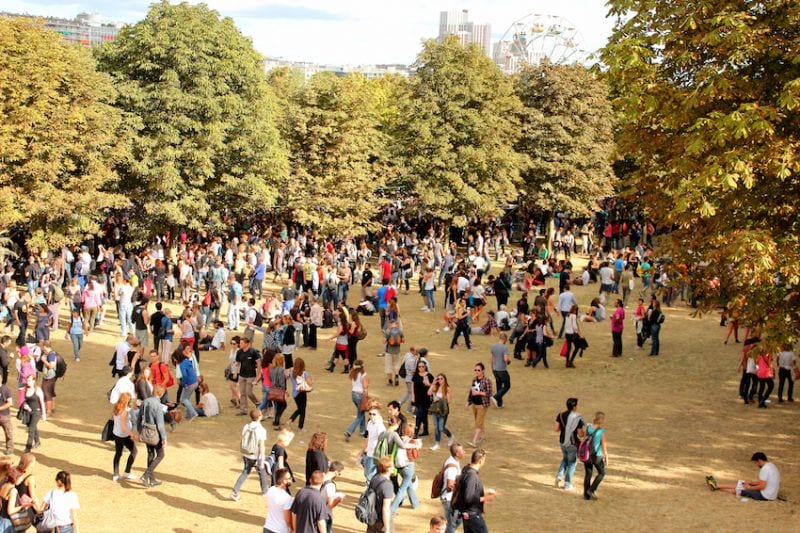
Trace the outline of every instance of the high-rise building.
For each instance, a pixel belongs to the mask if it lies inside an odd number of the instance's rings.
[[[88,47],[105,43],[115,39],[122,25],[117,23],[102,22],[96,14],[79,13],[75,19],[69,19],[50,17],[42,17],[45,28],[58,32],[66,42]],[[14,17],[37,18],[30,15],[26,15],[7,13],[0,13],[0,16]]]
[[[454,35],[458,37],[460,42],[464,45],[475,43],[479,45],[487,56],[491,56],[491,24],[481,24],[469,21],[468,9],[463,11],[440,12],[440,19],[438,41],[443,41],[447,36]]]

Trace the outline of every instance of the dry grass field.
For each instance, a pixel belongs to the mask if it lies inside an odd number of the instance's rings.
[[[691,318],[690,309],[680,302],[666,311],[660,358],[637,350],[629,306],[622,359],[612,359],[609,322],[582,325],[591,347],[573,370],[565,368],[556,346],[549,350],[550,369],[525,367],[517,360],[510,367],[512,387],[503,410],[492,408],[487,417],[487,462],[481,473],[485,486],[497,488],[497,501],[487,505],[486,519],[492,532],[558,531],[590,528],[594,531],[799,531],[800,458],[797,452],[799,402],[778,404],[776,393],[768,410],[743,405],[737,398],[739,345],[724,346],[717,316]],[[202,352],[201,371],[224,407],[221,416],[182,424],[170,436],[165,458],[158,470],[162,486],[146,490],[137,482],[111,481],[112,445],[99,441],[99,433],[110,411],[105,394],[113,384],[107,363],[119,333],[114,316],[87,340],[80,363],[70,362],[67,376],[58,383],[57,413],[39,427],[43,437],[36,470],[40,494],[52,486],[57,469],[69,470],[81,502],[81,529],[85,532],[128,531],[167,532],[261,531],[266,509],[255,474],[245,484],[239,504],[227,497],[241,468],[239,444],[243,418],[235,416],[222,375],[228,352]],[[366,529],[354,518],[353,507],[364,482],[355,458],[361,442],[345,443],[342,433],[354,414],[347,377],[322,371],[333,341],[321,340],[319,351],[301,349],[294,355],[305,358],[316,382],[310,397],[305,433],[298,433],[288,452],[301,486],[306,444],[314,430],[330,434],[328,456],[347,465],[339,487],[348,497],[334,512],[334,531],[354,532]],[[597,501],[583,501],[580,490],[565,492],[552,486],[560,455],[553,419],[569,396],[577,396],[585,418],[600,409],[607,414],[609,467]],[[433,372],[445,372],[456,392],[449,425],[461,443],[471,439],[471,417],[463,405],[475,361],[489,362],[491,338],[474,336],[475,351],[449,350],[449,334],[439,333],[441,313],[420,313],[421,301],[415,293],[399,296],[408,345],[428,346]],[[786,502],[742,502],[732,496],[709,492],[703,476],[713,472],[719,480],[756,479],[757,467],[748,460],[755,450],[763,450],[781,469]],[[446,456],[446,450],[431,451],[432,437],[427,437],[418,465],[420,508],[412,511],[406,503],[397,516],[397,532],[425,532],[430,516],[442,513],[439,503],[430,499],[430,483]],[[375,355],[379,352],[378,316],[365,319],[370,334],[358,349],[374,382],[371,392],[385,402],[398,397],[405,389],[386,386],[382,380],[383,360]],[[55,347],[71,361],[71,350],[61,331],[53,335]],[[597,285],[575,290],[583,309],[597,290]],[[146,465],[146,450],[141,443],[134,471],[139,476]],[[16,428],[17,452],[24,446],[24,427]],[[581,484],[584,472],[579,464],[575,483]]]

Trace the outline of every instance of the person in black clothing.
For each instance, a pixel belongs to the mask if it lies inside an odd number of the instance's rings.
[[[511,284],[506,278],[504,272],[495,278],[491,274],[488,279],[492,286],[497,302],[497,309],[500,310],[501,306],[507,305],[509,299]]]
[[[6,384],[8,380],[8,369],[9,365],[8,348],[11,342],[11,337],[7,335],[5,335],[0,338],[0,370],[2,373],[2,385]]]
[[[326,454],[328,439],[327,433],[323,432],[317,432],[311,437],[306,454],[305,477],[306,475],[306,486],[310,485],[312,475],[314,471],[328,472],[329,468],[329,460]]]
[[[251,341],[246,338],[240,339],[240,348],[237,352],[236,357],[236,361],[240,364],[239,379],[239,387],[241,395],[239,415],[248,415],[247,401],[248,397],[254,404],[254,408],[259,405],[259,401],[256,397],[253,391],[253,387],[260,372],[260,362],[261,356],[258,351],[252,348]]]
[[[376,523],[367,527],[367,533],[374,533],[389,532],[393,531],[391,511],[391,502],[394,496],[392,484],[389,478],[392,471],[393,461],[392,456],[384,456],[377,462],[377,475],[373,476],[369,483],[369,487],[376,493],[376,503],[375,508],[378,514],[378,519]]]
[[[160,302],[155,303],[156,312],[150,317],[150,328],[153,335],[154,341],[154,350],[159,353],[159,349],[161,325],[163,317],[165,316],[162,310],[164,305]]]
[[[494,489],[489,489],[486,494],[478,473],[485,463],[485,451],[481,449],[475,449],[472,454],[470,464],[463,469],[455,489],[451,506],[457,512],[462,514],[465,533],[487,533],[488,531],[483,515],[485,502],[492,502],[495,498]]]
[[[327,530],[326,525],[327,521],[330,517],[330,511],[327,505],[326,499],[320,490],[324,479],[324,474],[320,471],[314,471],[310,477],[310,484],[299,491],[296,496],[291,506],[291,510],[296,531],[300,532],[315,533]]]
[[[517,309],[518,315],[528,315],[530,310],[529,305],[527,299],[527,293],[523,292],[521,296],[516,305]]]

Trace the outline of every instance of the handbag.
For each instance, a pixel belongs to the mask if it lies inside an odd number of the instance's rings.
[[[445,398],[440,398],[432,403],[429,409],[432,415],[441,416],[445,416],[449,415],[449,404]]]
[[[286,389],[274,386],[269,387],[268,397],[267,395],[268,400],[282,403],[286,403],[285,402]]]
[[[142,428],[140,432],[140,440],[146,444],[153,446],[157,445],[160,439],[160,435],[158,429],[156,425],[151,423],[143,423]]]
[[[306,381],[306,377],[304,375],[297,378],[297,383],[296,390],[299,392],[303,392],[307,393],[313,391],[313,387]]]
[[[560,356],[563,357],[567,357],[568,347],[568,342],[565,340],[562,345],[560,352]]]
[[[20,408],[17,413],[17,419],[21,421],[25,426],[30,426],[32,416],[30,411],[27,409]]]
[[[27,531],[33,524],[34,512],[32,508],[28,507],[20,510],[10,515],[9,518],[11,521],[14,528],[14,531],[21,532]],[[17,493],[16,504],[20,506],[20,500],[19,493]]]
[[[554,343],[553,338],[548,336],[544,336],[544,345],[547,347],[552,347]]]
[[[365,412],[369,410],[372,400],[366,393],[364,394],[363,394],[359,403],[359,411],[361,412]]]
[[[101,442],[107,442],[113,440],[113,420],[109,419],[104,426],[101,432]]]
[[[43,512],[36,515],[33,521],[37,532],[50,532],[58,528],[55,514],[52,509],[49,507]]]

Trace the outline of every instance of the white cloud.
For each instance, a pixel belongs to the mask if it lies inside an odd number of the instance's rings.
[[[437,37],[439,11],[468,9],[472,21],[491,23],[493,35],[502,35],[514,21],[530,13],[564,16],[579,29],[589,50],[594,50],[603,46],[613,23],[606,19],[604,0],[471,0],[426,2],[421,0],[396,1],[340,0],[336,2],[325,0],[205,0],[207,4],[224,15],[232,17],[244,34],[252,37],[255,47],[263,54],[320,63],[346,64],[411,63],[420,49],[421,39]],[[105,0],[4,0],[3,10],[24,11],[41,15],[73,16],[80,11],[98,12],[103,18],[133,22],[146,13],[148,0],[119,1]]]

